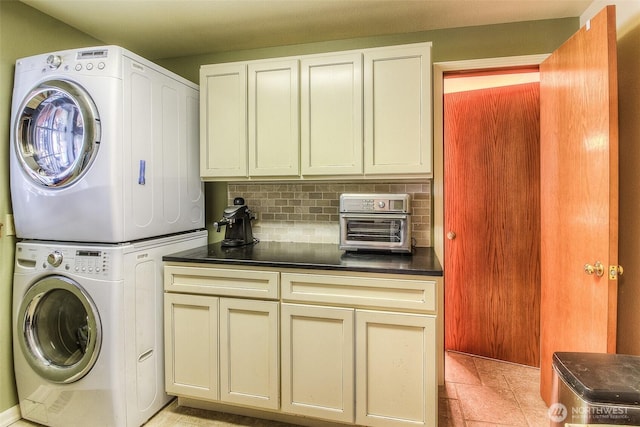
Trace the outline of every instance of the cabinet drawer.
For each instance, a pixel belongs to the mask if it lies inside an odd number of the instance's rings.
[[[387,278],[288,273],[282,273],[282,299],[288,301],[322,303],[355,307],[365,307],[386,308],[425,312],[437,312],[437,281],[428,279],[423,280],[417,279]]]
[[[165,291],[170,292],[188,293],[268,299],[279,299],[279,273],[275,271],[245,270],[204,267],[182,266],[166,265],[164,272],[164,285]]]

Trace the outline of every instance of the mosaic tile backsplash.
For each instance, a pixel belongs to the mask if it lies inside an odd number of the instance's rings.
[[[409,193],[412,198],[412,237],[418,247],[431,247],[431,184],[428,180],[414,183],[285,183],[233,183],[228,185],[228,201],[231,206],[234,197],[243,197],[249,208],[257,215],[257,219],[252,223],[254,236],[261,240],[269,241],[294,242],[339,243],[339,198],[341,193]]]

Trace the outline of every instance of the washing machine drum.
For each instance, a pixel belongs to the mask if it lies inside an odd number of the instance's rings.
[[[21,349],[27,361],[33,370],[46,380],[58,383],[71,383],[84,377],[94,365],[100,351],[102,339],[102,330],[99,314],[95,305],[84,289],[74,281],[64,276],[54,275],[43,278],[30,287],[24,297],[19,310],[16,324]]]
[[[49,188],[64,188],[76,182],[88,169],[95,158],[99,145],[101,134],[100,119],[94,102],[85,90],[73,82],[62,80],[53,80],[42,83],[29,92],[19,109],[16,118],[14,147],[18,159],[24,171],[36,184]]]

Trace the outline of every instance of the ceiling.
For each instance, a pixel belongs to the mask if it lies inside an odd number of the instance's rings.
[[[490,24],[580,16],[594,0],[320,0],[19,0],[28,5],[108,44],[118,44],[152,59],[186,56],[208,53],[371,36]]]

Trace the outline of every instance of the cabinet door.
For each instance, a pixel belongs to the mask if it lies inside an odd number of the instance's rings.
[[[247,82],[246,65],[242,64],[204,65],[200,72],[200,160],[201,176],[205,178],[236,177],[247,177]]]
[[[362,53],[351,53],[347,54],[324,56],[301,59],[301,166],[303,175],[335,175],[362,174],[363,119],[362,112]]]
[[[248,67],[249,81],[248,87],[249,93],[249,172],[251,176],[299,176],[299,73],[297,60],[284,60],[282,61],[261,61],[250,63]]]
[[[220,303],[220,400],[233,403],[272,409],[279,409],[279,365],[278,302],[234,299],[222,299]]]
[[[342,422],[354,423],[354,332],[353,328],[354,316],[354,309],[282,304],[282,410],[290,413]]]
[[[432,173],[431,78],[431,43],[421,43],[414,45],[409,45],[367,50],[364,56],[365,151],[365,174],[419,174],[424,175]]]
[[[434,316],[391,313],[356,310],[356,424],[370,426],[391,427],[398,426],[417,425],[437,427],[437,410],[438,388],[436,372],[437,361],[436,348],[436,320]]]
[[[212,400],[218,400],[218,298],[196,295],[164,293],[165,350],[165,376],[167,393],[175,395]]]

